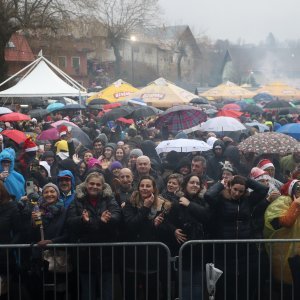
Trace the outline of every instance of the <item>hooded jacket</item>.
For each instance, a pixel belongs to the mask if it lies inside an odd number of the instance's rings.
[[[14,149],[4,149],[0,154],[0,173],[4,172],[3,171],[2,162],[3,160],[7,160],[11,161],[8,177],[4,180],[4,185],[10,195],[15,197],[16,200],[19,201],[21,197],[25,195],[25,181],[24,176],[14,170],[15,162],[15,157],[12,151],[10,151]]]
[[[85,187],[86,183],[84,182],[76,187],[76,196],[69,208],[67,216],[67,224],[70,229],[71,227],[71,242],[77,242],[88,243],[92,242],[96,243],[103,242],[111,242],[115,241],[116,233],[116,227],[121,219],[121,210],[113,195],[112,191],[109,185],[105,183],[101,195],[98,196],[97,203],[95,207],[91,204]],[[101,220],[100,217],[105,210],[109,210],[112,215],[110,222],[104,224]],[[83,210],[88,210],[91,222],[85,223],[82,220],[82,214]]]
[[[68,170],[63,170],[58,173],[57,180],[59,186],[59,181],[61,177],[68,176],[71,178],[71,188],[70,192],[66,195],[61,191],[60,192],[60,198],[58,198],[64,202],[64,207],[67,208],[69,207],[71,203],[74,199],[75,195],[75,179],[72,173]]]
[[[225,145],[223,141],[219,140],[216,140],[213,145],[213,151],[214,155],[207,160],[207,175],[216,181],[220,179],[221,178],[222,170],[222,164],[220,163],[224,163],[225,159],[224,154],[225,149]],[[222,153],[220,156],[216,156],[215,151],[215,150],[217,146],[220,146],[222,149]]]

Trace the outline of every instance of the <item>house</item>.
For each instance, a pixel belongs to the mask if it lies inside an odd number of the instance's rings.
[[[75,38],[71,35],[67,36],[59,36],[49,35],[43,34],[45,35],[30,35],[28,38],[29,43],[34,53],[37,54],[42,50],[44,56],[59,68],[75,80],[84,86],[87,87],[89,83],[88,74],[88,69],[87,54],[91,51],[91,47],[88,39],[83,37],[79,39]]]
[[[35,60],[35,59],[34,55],[25,35],[20,33],[14,33],[9,41],[6,46],[5,51],[5,60],[7,64],[8,68],[7,74],[8,76],[9,77],[13,75]]]

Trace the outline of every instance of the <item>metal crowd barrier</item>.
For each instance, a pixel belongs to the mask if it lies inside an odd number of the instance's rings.
[[[247,300],[279,300],[300,299],[300,255],[300,240],[284,239],[280,240],[212,240],[190,241],[181,246],[178,257],[172,257],[169,249],[165,244],[152,242],[146,243],[65,244],[53,244],[43,250],[35,245],[0,245],[0,299],[19,300],[50,299],[67,300],[71,299],[94,300],[102,299],[129,300],[169,300],[173,299],[188,300],[208,299]],[[223,272],[219,280],[215,283],[212,279],[213,272],[206,272],[207,263],[212,264]]]

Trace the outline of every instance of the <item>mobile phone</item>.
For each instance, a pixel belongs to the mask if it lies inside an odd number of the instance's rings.
[[[26,181],[26,194],[28,195],[34,193],[34,185],[33,181]]]
[[[44,147],[45,149],[44,145],[39,145],[39,149],[42,151],[44,151]]]

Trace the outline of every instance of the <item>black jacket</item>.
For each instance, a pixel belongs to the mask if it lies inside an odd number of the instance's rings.
[[[219,239],[246,239],[253,238],[251,219],[252,212],[254,207],[265,198],[268,192],[268,187],[265,186],[251,179],[247,179],[247,186],[253,190],[252,192],[243,196],[237,201],[231,200],[231,198],[228,190],[224,190],[224,185],[219,182],[215,184],[205,193],[204,198],[213,211],[213,217],[212,215],[213,225],[211,228],[211,237]]]

